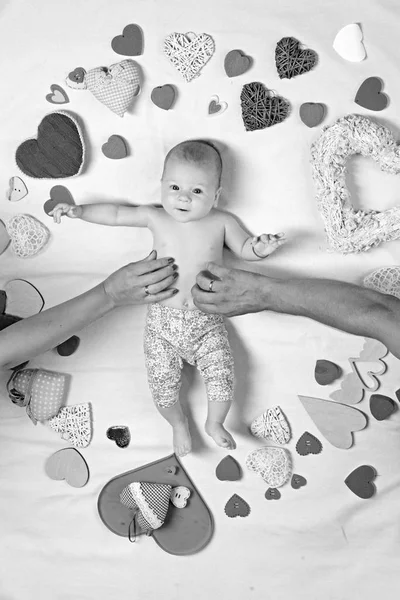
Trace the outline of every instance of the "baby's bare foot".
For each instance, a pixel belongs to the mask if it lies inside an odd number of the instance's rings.
[[[173,441],[174,451],[176,455],[181,457],[187,455],[191,451],[192,447],[192,442],[189,430],[187,418],[185,420],[173,426]]]
[[[214,422],[206,421],[205,428],[206,433],[214,440],[217,445],[227,449],[236,449],[236,444],[233,438],[229,432],[224,428],[222,424],[218,422]]]

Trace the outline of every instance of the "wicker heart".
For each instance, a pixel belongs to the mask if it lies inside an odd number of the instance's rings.
[[[332,125],[324,128],[320,138],[311,145],[311,157],[312,173],[317,192],[317,204],[323,219],[328,240],[331,249],[343,253],[366,251],[382,242],[400,239],[400,206],[383,211],[373,210],[354,210],[346,181],[346,162],[352,156],[358,154],[375,160],[382,171],[394,174],[400,174],[400,150],[390,130],[384,126],[361,115],[348,115],[339,119]]]
[[[166,37],[164,41],[164,53],[173,65],[179,72],[187,83],[199,76],[201,70],[210,59],[214,52],[214,41],[210,36],[204,33],[197,35],[191,32],[186,34],[180,33],[173,33]]]
[[[246,466],[252,471],[260,475],[269,486],[276,488],[284,485],[290,476],[291,470],[291,460],[290,453],[286,449],[274,447],[263,447],[248,454],[246,461]]]
[[[78,175],[82,170],[84,159],[84,144],[81,131],[77,122],[71,115],[61,112],[54,112],[44,117],[39,125],[36,139],[29,139],[21,144],[16,150],[16,162],[21,171],[32,178],[64,178]]]
[[[247,131],[252,131],[265,128],[281,122],[289,115],[290,105],[286,100],[279,96],[270,95],[270,91],[260,82],[253,82],[243,86],[240,98],[242,111],[242,118]]]
[[[301,50],[299,41],[292,37],[284,37],[277,44],[275,52],[275,61],[278,74],[281,79],[286,78],[290,79],[295,76],[308,72],[316,65],[318,59],[317,55],[314,51],[309,49]]]
[[[86,403],[63,407],[56,416],[46,421],[46,425],[50,427],[54,431],[61,434],[62,439],[66,440],[75,447],[87,447],[90,443],[92,435],[92,424],[91,407],[90,403]]]
[[[284,444],[290,442],[291,434],[289,425],[279,406],[277,406],[269,409],[252,421],[250,428],[254,436],[267,439],[270,438],[280,444]]]
[[[7,231],[11,239],[11,248],[18,257],[25,258],[36,255],[46,244],[50,237],[50,232],[44,224],[33,216],[25,214],[19,214],[11,218],[6,225]]]

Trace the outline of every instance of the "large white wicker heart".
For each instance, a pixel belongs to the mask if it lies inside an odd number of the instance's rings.
[[[400,150],[390,130],[384,126],[360,115],[348,115],[339,119],[332,125],[324,128],[322,135],[311,145],[311,156],[312,174],[317,190],[317,203],[323,219],[328,240],[331,249],[343,253],[366,251],[382,242],[400,239],[400,206],[383,211],[373,210],[355,210],[351,203],[350,193],[346,185],[346,162],[351,155],[358,154],[372,158],[379,166],[382,171],[394,174],[400,174]]]
[[[11,239],[11,248],[19,258],[25,258],[36,255],[46,244],[50,237],[50,232],[44,224],[33,216],[26,214],[18,214],[11,218],[6,225],[7,231]]]
[[[164,41],[164,52],[170,61],[187,82],[198,76],[202,68],[210,59],[214,52],[214,41],[210,36],[204,33],[197,35],[191,32],[186,34],[180,33],[173,33],[166,37]]]
[[[284,485],[289,478],[291,473],[291,457],[289,451],[283,448],[273,447],[263,447],[250,452],[246,459],[246,465],[249,470],[253,471],[261,476],[268,485],[276,488]]]

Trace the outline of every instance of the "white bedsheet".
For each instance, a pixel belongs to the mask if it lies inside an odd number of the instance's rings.
[[[400,242],[383,245],[366,254],[343,256],[327,252],[322,221],[317,210],[309,165],[309,146],[322,130],[306,128],[297,114],[301,102],[323,102],[329,107],[325,125],[351,112],[374,116],[399,133],[398,99],[400,95],[398,33],[400,13],[396,0],[360,1],[231,0],[95,1],[8,0],[0,9],[1,189],[6,190],[10,176],[20,175],[13,159],[17,144],[34,135],[41,118],[55,108],[44,99],[52,82],[64,86],[71,100],[64,108],[81,116],[88,142],[88,161],[84,173],[75,179],[53,182],[25,178],[30,194],[15,205],[2,198],[0,216],[4,220],[23,211],[43,220],[53,233],[48,247],[33,259],[17,259],[9,248],[0,258],[0,284],[19,276],[37,285],[49,307],[91,287],[118,267],[147,255],[153,244],[148,230],[108,228],[70,220],[54,225],[42,209],[54,183],[66,185],[78,203],[115,199],[141,203],[157,202],[163,155],[174,144],[189,137],[206,137],[222,143],[225,168],[223,207],[234,212],[253,233],[286,231],[290,242],[264,263],[243,265],[227,254],[227,263],[279,276],[308,275],[358,282],[374,267],[399,263]],[[215,535],[202,552],[184,558],[166,554],[149,538],[134,545],[108,531],[97,516],[97,494],[111,477],[171,453],[171,430],[154,409],[148,392],[142,348],[145,307],[118,309],[80,333],[81,347],[72,357],[62,358],[52,350],[29,364],[72,374],[68,404],[91,401],[94,415],[93,443],[82,452],[90,467],[90,482],[80,490],[49,479],[44,472],[45,459],[66,444],[44,425],[33,426],[22,409],[11,404],[4,390],[9,373],[1,373],[0,425],[0,600],[87,600],[123,597],[147,600],[217,599],[332,600],[392,598],[398,589],[400,548],[400,411],[381,423],[370,417],[368,428],[356,434],[353,448],[339,451],[323,438],[299,402],[297,394],[325,397],[337,386],[322,389],[312,378],[316,359],[329,358],[349,372],[348,356],[357,356],[364,340],[301,318],[270,313],[248,315],[229,320],[228,328],[236,360],[237,396],[227,422],[238,443],[234,456],[244,468],[246,453],[264,444],[249,435],[248,424],[266,408],[279,404],[290,422],[293,435],[290,445],[295,472],[307,477],[308,485],[298,491],[285,484],[280,501],[266,501],[264,481],[246,470],[240,482],[218,482],[214,469],[226,453],[212,444],[202,429],[206,409],[205,392],[197,371],[185,368],[182,394],[192,418],[194,450],[182,462],[211,509],[215,520]],[[143,69],[144,85],[133,111],[120,120],[87,92],[67,89],[63,78],[78,65],[87,69],[121,60],[111,49],[111,39],[130,23],[138,23],[144,31],[145,51],[136,59]],[[198,79],[187,85],[162,54],[162,39],[173,31],[207,32],[215,39],[216,52]],[[263,131],[246,132],[242,123],[239,98],[243,84],[258,80],[292,102],[292,113],[285,122]],[[382,174],[372,162],[353,159],[348,179],[357,206],[384,209],[397,204],[400,187],[398,178]],[[289,80],[279,80],[274,63],[275,44],[282,36],[294,36],[319,54],[319,64],[311,73]],[[354,21],[362,24],[368,59],[360,63],[345,62],[331,47],[338,29]],[[360,83],[368,76],[381,76],[391,103],[382,114],[372,114],[352,101]],[[344,486],[344,478],[360,464],[370,464],[377,469],[377,494],[370,500],[359,499]],[[255,60],[249,73],[229,80],[222,67],[226,52],[239,47]],[[112,133],[124,136],[132,149],[129,158],[113,162],[102,155],[101,146]],[[169,82],[179,90],[174,110],[162,111],[150,102],[151,89]],[[321,455],[302,457],[295,452],[296,440],[307,429],[324,443]],[[222,508],[233,492],[243,496],[252,508],[248,518],[227,519]],[[399,362],[390,355],[380,391],[392,397],[400,385]],[[122,450],[105,437],[106,428],[114,424],[128,424],[133,439],[128,449]],[[225,114],[208,118],[207,105],[214,93],[229,104]],[[367,397],[358,407],[370,416]]]

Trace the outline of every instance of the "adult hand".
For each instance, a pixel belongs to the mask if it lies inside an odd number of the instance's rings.
[[[176,280],[177,274],[173,258],[163,258],[157,259],[157,252],[154,250],[144,259],[135,263],[131,263],[121,268],[108,277],[103,283],[104,290],[115,306],[149,303],[158,302],[172,297],[178,290],[168,287]]]
[[[206,265],[207,271],[200,272],[196,278],[196,283],[191,290],[195,306],[206,313],[216,313],[228,316],[232,316],[261,311],[267,309],[266,292],[266,286],[267,278],[262,275],[237,269],[228,269],[211,262]],[[210,281],[215,281],[212,285],[210,290]]]

